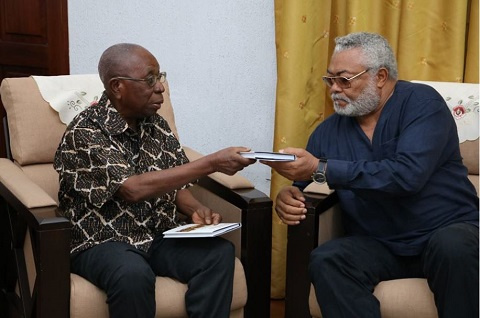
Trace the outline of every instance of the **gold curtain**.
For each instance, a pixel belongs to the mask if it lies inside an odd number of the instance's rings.
[[[388,39],[397,57],[400,79],[411,80],[420,80],[470,82],[478,83],[479,52],[478,45],[478,0],[438,0],[434,2],[421,0],[275,0],[275,17],[278,78],[277,82],[274,149],[278,150],[289,146],[296,147],[305,147],[309,135],[322,120],[333,112],[333,108],[321,76],[325,74],[334,44],[334,38],[353,32],[364,31],[380,33]],[[273,213],[272,281],[271,298],[284,298],[286,265],[285,264],[287,227],[281,223],[275,213]],[[275,198],[281,187],[292,183],[276,173],[272,172],[271,198]]]

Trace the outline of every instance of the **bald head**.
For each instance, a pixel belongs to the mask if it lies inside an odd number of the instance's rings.
[[[120,43],[112,46],[106,49],[100,58],[98,66],[98,70],[100,78],[103,83],[105,88],[107,88],[107,85],[110,79],[117,76],[123,76],[129,73],[131,67],[132,62],[135,58],[140,52],[148,52],[146,49],[139,45],[130,43]]]

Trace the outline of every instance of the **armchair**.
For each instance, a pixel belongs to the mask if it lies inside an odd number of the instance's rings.
[[[308,275],[308,266],[310,253],[314,248],[328,240],[342,235],[341,212],[336,194],[327,187],[311,184],[305,190],[307,214],[305,220],[296,226],[289,226],[288,231],[286,285],[286,300],[285,317],[323,317]],[[445,99],[456,119],[459,133],[460,147],[464,163],[468,167],[469,178],[479,192],[479,180],[478,99],[478,84],[470,84],[439,82],[422,82],[434,87]],[[414,278],[383,281],[376,286],[374,293],[381,305],[381,313],[383,318],[399,318],[404,317],[433,318],[437,316],[433,295],[428,286],[426,279]],[[472,125],[465,129],[461,125]]]
[[[7,142],[10,147],[10,158],[0,158],[0,212],[9,222],[11,248],[8,252],[9,268],[5,292],[9,301],[9,317],[46,317],[51,318],[80,317],[108,317],[105,293],[83,278],[70,272],[69,258],[71,223],[61,215],[58,206],[58,176],[52,165],[55,150],[65,129],[65,124],[60,121],[59,114],[44,99],[33,77],[5,78],[0,86],[0,93],[7,116],[4,120],[8,125]],[[268,196],[258,190],[246,179],[238,175],[232,176],[215,173],[201,179],[191,190],[202,203],[221,213],[225,222],[242,222],[241,230],[225,234],[225,238],[232,240],[236,248],[236,256],[233,297],[230,317],[269,317],[270,305],[271,217],[272,203]],[[183,298],[188,286],[167,277],[157,277],[156,286],[157,309],[155,317],[187,317]],[[159,113],[166,119],[178,137],[167,83],[164,95],[165,101]],[[67,80],[98,81],[98,75],[70,75],[61,77]],[[185,146],[188,159],[193,160],[203,155]]]

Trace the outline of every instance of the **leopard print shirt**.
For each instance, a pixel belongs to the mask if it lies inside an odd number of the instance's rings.
[[[120,186],[131,176],[151,171],[166,169],[187,163],[188,160],[179,142],[169,127],[168,123],[158,114],[144,119],[140,124],[137,133],[129,128],[126,122],[112,105],[104,92],[98,104],[91,106],[77,116],[68,126],[55,155],[54,168],[59,174],[60,185],[59,194],[60,206],[73,225],[71,252],[78,252],[107,241],[119,241],[128,243],[143,251],[147,251],[155,235],[180,224],[177,217],[175,201],[176,190],[155,198],[136,203],[129,203],[114,195]]]

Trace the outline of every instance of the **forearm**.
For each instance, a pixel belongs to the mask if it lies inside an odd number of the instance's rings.
[[[432,168],[438,165],[437,160],[441,156],[436,154],[424,153],[418,153],[414,155],[397,154],[395,157],[376,161],[368,161],[364,160],[356,161],[347,161],[331,159],[329,160],[327,172],[327,180],[330,187],[336,189],[368,190],[379,191],[399,195],[410,195],[419,191],[423,188],[434,172]]]
[[[209,157],[206,156],[189,163],[164,170],[153,171],[137,175],[132,176],[126,180],[117,192],[117,195],[130,202],[136,202],[160,196],[166,193],[179,189],[183,186],[215,171]]]
[[[175,203],[179,211],[183,214],[187,215],[188,217],[192,217],[192,214],[200,208],[203,207],[201,203],[194,197],[188,189],[182,189],[177,192]]]
[[[176,166],[172,168],[167,167],[163,170],[147,172],[140,175],[135,175],[130,177],[125,181],[117,192],[117,195],[129,202],[135,202],[160,196],[164,194],[181,188],[181,187],[202,177],[218,171],[230,175],[234,174],[245,167],[255,162],[254,160],[248,159],[241,156],[238,152],[250,150],[249,148],[241,147],[229,147],[200,158],[194,161]]]

